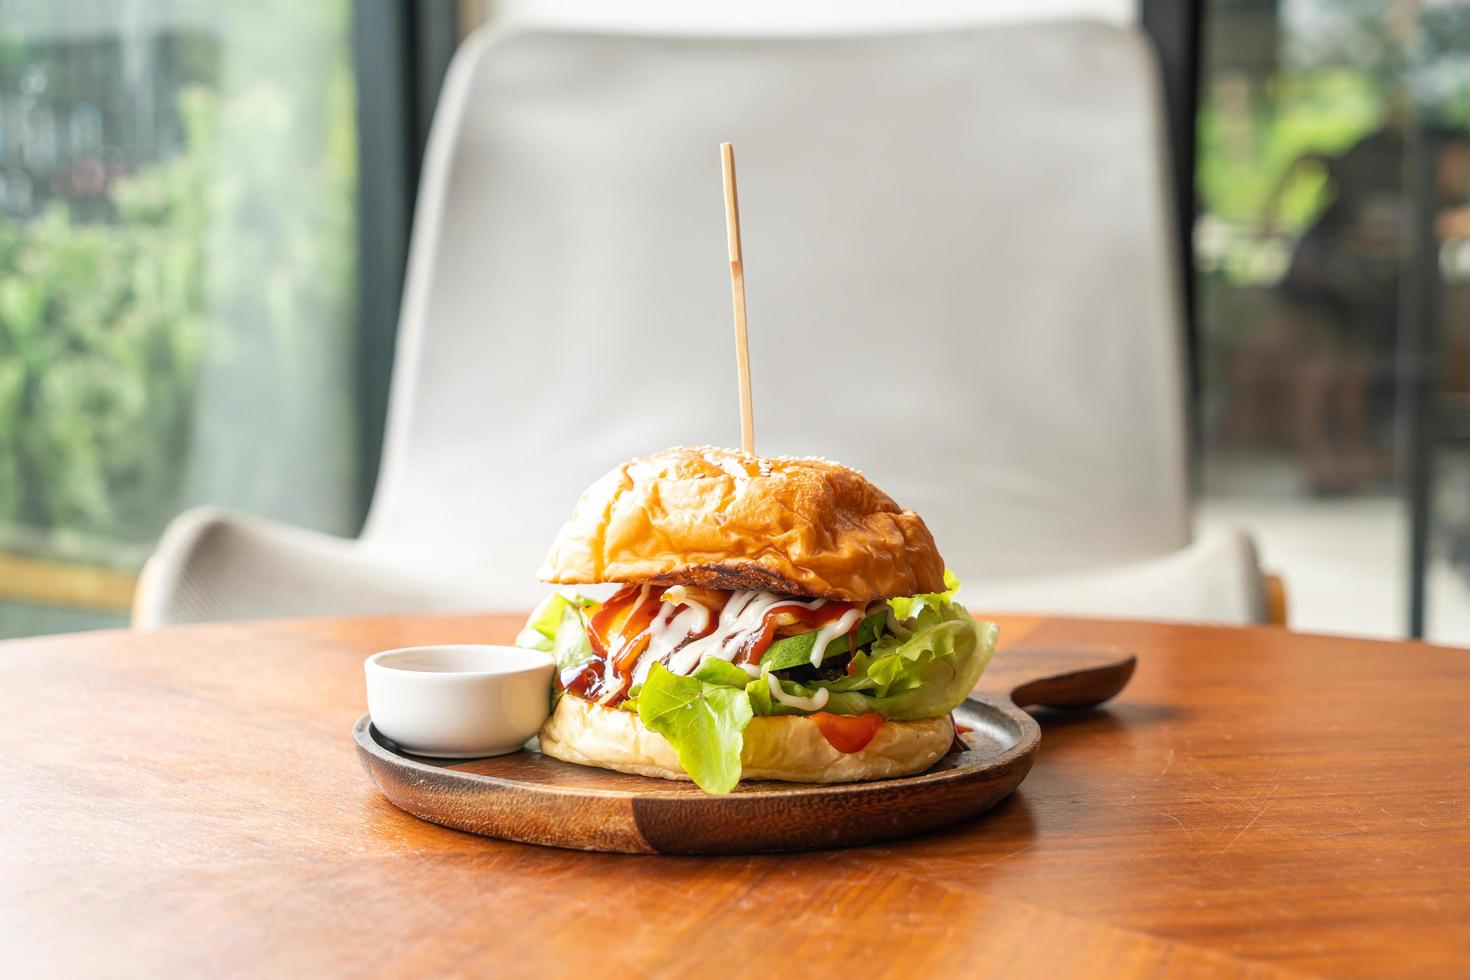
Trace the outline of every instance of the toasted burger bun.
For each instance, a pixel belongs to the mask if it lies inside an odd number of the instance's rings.
[[[810,718],[791,715],[754,717],[746,727],[742,755],[742,778],[812,783],[842,783],[896,777],[923,771],[946,754],[954,740],[954,728],[948,716],[913,722],[884,722],[868,745],[856,753],[845,753],[833,748]],[[645,728],[635,712],[603,707],[573,695],[563,696],[539,734],[542,753],[564,761],[659,778],[688,780],[673,748],[662,736]]]
[[[570,521],[560,531],[538,576],[556,584],[618,583],[696,586],[732,590],[751,589],[852,601],[943,591],[943,563],[930,532],[916,513],[902,509],[858,472],[826,460],[759,457],[717,448],[674,448],[624,463],[593,484],[582,496]]]

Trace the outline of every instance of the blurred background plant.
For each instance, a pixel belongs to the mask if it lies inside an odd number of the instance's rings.
[[[302,5],[279,0],[246,5],[148,0],[111,6],[63,1],[0,6],[0,553],[134,572],[169,519],[189,504],[208,500],[339,533],[355,530],[357,514],[354,352],[356,133],[348,0]]]
[[[1470,5],[1419,0],[1210,0],[1206,7],[1197,126],[1198,217],[1194,229],[1204,463],[1202,521],[1252,527],[1267,563],[1285,568],[1299,602],[1293,624],[1305,629],[1393,635],[1384,625],[1401,621],[1409,605],[1409,494],[1405,356],[1401,282],[1417,200],[1429,200],[1440,232],[1435,337],[1436,398],[1449,405],[1470,398],[1470,87]],[[1447,444],[1434,452],[1437,476],[1432,522],[1430,634],[1461,639],[1470,633],[1470,575],[1451,575],[1456,554],[1470,554],[1470,455]],[[1438,186],[1425,190],[1405,179],[1416,146],[1432,161]]]
[[[30,223],[0,220],[0,451],[0,525],[32,539],[16,543],[52,556],[132,563],[180,506],[185,471],[177,464],[189,451],[195,390],[210,325],[204,283],[208,146],[215,108],[213,93],[196,90],[182,94],[189,149],[184,154],[116,181],[107,194],[115,221],[76,223],[66,202],[52,202]]]
[[[1414,117],[1446,130],[1470,129],[1470,6],[1399,0],[1218,0],[1210,9],[1197,122],[1199,217],[1195,230],[1207,421],[1221,448],[1295,448],[1289,409],[1278,411],[1276,428],[1239,423],[1239,413],[1258,415],[1250,404],[1264,398],[1259,386],[1237,381],[1239,358],[1253,358],[1246,374],[1260,374],[1259,361],[1275,360],[1282,385],[1291,383],[1292,369],[1280,320],[1283,280],[1303,236],[1337,199],[1366,192],[1335,179],[1331,168],[1361,144],[1384,135],[1398,141],[1372,162],[1374,184],[1400,193],[1405,129]],[[1463,340],[1459,326],[1470,307],[1466,276],[1448,269],[1445,316],[1453,357]],[[1450,367],[1452,380],[1465,373]]]

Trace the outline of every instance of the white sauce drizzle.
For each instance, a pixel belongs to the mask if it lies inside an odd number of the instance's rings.
[[[885,602],[886,623],[888,630],[900,639],[906,639],[910,637],[913,631],[902,623],[898,618],[892,607]]]
[[[849,611],[836,621],[818,631],[813,647],[811,658],[811,665],[819,668],[824,659],[828,645],[836,638],[850,632],[863,616],[863,610],[855,609]]]
[[[625,644],[620,644],[617,649],[609,649],[608,654],[604,661],[603,687],[605,692],[598,702],[600,704],[608,704],[621,691],[621,684],[614,668],[614,662],[619,652],[636,641],[644,633],[640,633],[637,637]],[[650,587],[646,584],[640,587],[638,598],[633,604],[624,622],[630,621],[647,599]]]
[[[640,657],[632,676],[632,684],[637,685],[643,683],[653,663],[664,661],[689,636],[704,632],[709,626],[711,611],[703,605],[686,599],[683,604],[669,605],[666,610],[659,613],[649,627],[650,638],[648,647]]]
[[[818,711],[827,704],[830,694],[826,688],[819,688],[815,696],[807,697],[787,694],[776,677],[772,674],[768,674],[767,678],[772,697],[784,705],[802,710],[811,711]]]
[[[731,662],[752,635],[758,635],[764,628],[767,616],[787,607],[814,610],[827,604],[828,599],[798,600],[763,591],[746,590],[733,593],[721,611],[715,629],[693,641],[688,639],[709,630],[713,610],[688,594],[681,585],[665,590],[661,598],[666,607],[658,612],[644,631],[617,646],[626,650],[648,636],[648,645],[633,668],[632,685],[644,684],[653,663],[663,663],[675,675],[690,676],[707,658]],[[828,625],[817,630],[810,663],[820,666],[833,639],[850,633],[866,612],[853,608]],[[607,693],[602,701],[609,701],[621,688],[613,666],[616,650],[605,660],[603,685]],[[814,699],[797,698],[783,693],[775,696],[784,703],[814,711],[827,701],[825,689]],[[649,585],[642,586],[627,616],[630,620],[649,597]],[[752,679],[761,676],[760,664],[740,664]]]
[[[713,631],[669,654],[691,635],[707,629],[710,611],[701,606],[705,619],[684,618],[684,611],[673,617],[658,617],[651,626],[651,642],[635,668],[635,683],[640,682],[654,663],[667,659],[666,666],[671,672],[683,676],[691,674],[706,657],[731,661],[740,650],[746,637],[762,630],[767,615],[783,608],[817,609],[828,602],[825,598],[806,601],[795,600],[764,591],[746,590],[734,593],[726,604]],[[758,676],[758,669],[751,676]]]

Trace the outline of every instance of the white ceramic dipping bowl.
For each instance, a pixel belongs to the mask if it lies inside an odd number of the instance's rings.
[[[440,645],[387,650],[368,657],[364,664],[369,712],[376,729],[408,753],[443,758],[473,758],[507,754],[519,750],[539,729],[548,717],[554,661],[547,653],[515,647],[490,645]]]

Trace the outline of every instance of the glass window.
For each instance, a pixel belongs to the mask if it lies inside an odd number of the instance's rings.
[[[1441,419],[1449,398],[1470,392],[1470,309],[1464,308],[1470,281],[1470,209],[1470,7],[1454,4],[1370,3],[1359,0],[1212,0],[1207,11],[1198,126],[1200,211],[1195,230],[1206,437],[1204,520],[1245,525],[1257,534],[1267,567],[1284,575],[1293,626],[1308,630],[1390,636],[1406,632],[1412,575],[1410,540],[1417,432],[1436,445],[1449,434]],[[1470,642],[1470,592],[1463,554],[1456,566],[1451,501],[1464,499],[1463,474],[1447,465],[1433,467],[1433,492],[1443,505],[1431,523],[1432,636]],[[1415,399],[1418,370],[1430,370],[1431,398]],[[1426,305],[1413,283],[1422,281],[1434,296]],[[1420,230],[1428,228],[1429,247],[1415,250]]]
[[[45,3],[0,3],[0,636],[124,622],[135,573],[171,517],[197,501],[225,505],[328,531],[351,533],[358,522],[356,360],[354,332],[356,139],[348,2],[230,4],[185,0],[51,0]]]

